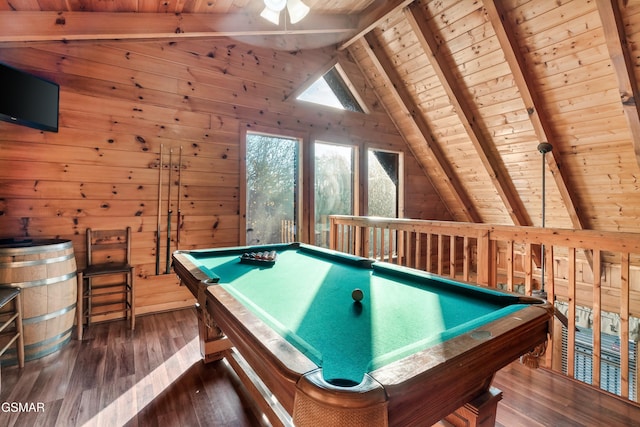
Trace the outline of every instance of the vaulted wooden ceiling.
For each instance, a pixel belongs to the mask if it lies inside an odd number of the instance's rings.
[[[0,4],[0,43],[64,40],[208,38],[229,37],[282,50],[308,49],[335,44],[337,54],[347,54],[354,60],[456,220],[502,224],[541,225],[543,199],[546,204],[546,226],[581,229],[640,231],[640,116],[636,103],[640,38],[640,3],[614,0],[439,0],[435,1],[305,0],[313,12],[297,25],[281,23],[278,28],[260,18],[263,0],[183,1],[115,0],[3,0]],[[539,150],[539,143],[549,143],[554,149],[543,155]]]

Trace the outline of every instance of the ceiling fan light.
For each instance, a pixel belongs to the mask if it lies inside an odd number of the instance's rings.
[[[287,4],[287,0],[264,0],[264,3],[266,7],[267,8],[274,12],[279,12],[283,10]]]
[[[276,25],[279,25],[279,19],[280,13],[279,11],[275,11],[269,8],[270,7],[265,7],[265,8],[260,15],[263,18],[271,22]]]
[[[309,12],[310,8],[306,5],[300,0],[288,0],[287,4],[287,8],[289,15],[291,24],[295,24],[304,18]]]

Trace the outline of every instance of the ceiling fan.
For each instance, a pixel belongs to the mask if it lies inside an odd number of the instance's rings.
[[[260,16],[276,25],[279,25],[280,12],[286,8],[291,22],[293,25],[303,19],[308,13],[310,8],[300,0],[264,0],[265,8],[260,15]]]

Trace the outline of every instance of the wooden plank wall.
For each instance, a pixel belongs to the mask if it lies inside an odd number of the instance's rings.
[[[305,143],[315,139],[406,151],[404,142],[361,75],[352,78],[373,111],[368,116],[313,107],[285,98],[331,60],[334,52],[330,47],[313,51],[281,52],[248,45],[229,39],[210,40],[46,43],[0,46],[0,61],[61,84],[60,133],[43,132],[0,121],[0,237],[55,237],[73,240],[79,269],[85,265],[85,228],[133,227],[133,259],[137,273],[136,307],[139,314],[191,305],[193,301],[186,289],[178,287],[174,274],[155,274],[160,146],[164,147],[161,196],[161,273],[165,273],[169,172],[169,151],[173,149],[171,189],[172,231],[171,250],[177,249],[178,170],[181,174],[181,224],[179,249],[191,249],[239,244],[239,188],[241,184],[239,146],[242,127],[264,126],[284,134],[289,130],[309,135]],[[451,219],[413,155],[406,153],[406,216],[427,219]],[[182,168],[177,160],[182,147]],[[346,69],[358,70],[354,64]]]

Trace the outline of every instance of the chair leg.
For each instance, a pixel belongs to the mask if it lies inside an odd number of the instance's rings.
[[[90,277],[86,279],[86,310],[85,308],[86,316],[83,311],[83,317],[86,317],[87,323],[87,327],[91,325],[92,317],[92,278]]]
[[[77,275],[77,294],[76,317],[76,336],[77,340],[82,340],[83,335],[84,311],[84,295],[83,274],[80,270]]]
[[[17,315],[15,322],[16,329],[18,334],[17,343],[16,342],[17,348],[18,365],[20,368],[24,368],[25,359],[24,342],[24,336],[22,314],[22,296],[20,292],[15,299],[15,303]]]
[[[130,327],[133,331],[135,328],[135,289],[134,285],[135,271],[135,266],[130,271],[129,276],[130,274],[129,284],[130,282],[130,311],[131,319],[130,318],[131,325]]]

